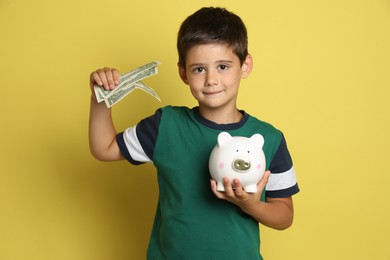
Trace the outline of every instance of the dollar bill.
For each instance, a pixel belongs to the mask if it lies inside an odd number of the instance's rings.
[[[114,91],[118,89],[122,85],[130,81],[135,82],[143,79],[150,76],[157,74],[157,66],[161,63],[157,61],[153,61],[153,62],[148,63],[137,68],[131,71],[126,73],[121,76],[119,85],[114,89]],[[103,87],[97,86],[100,93],[101,94],[96,96],[101,98],[100,102],[101,101],[102,101],[111,94],[114,92],[111,90],[105,90]]]
[[[140,81],[139,82],[133,83],[127,83],[125,87],[124,87],[119,91],[118,91],[104,100],[106,104],[107,107],[109,108],[116,104],[117,103],[130,93],[136,89],[140,89],[146,92],[154,97],[158,100],[161,101],[161,100],[157,93],[150,87],[144,83]]]
[[[113,90],[105,96],[105,100],[106,99],[112,95],[116,94],[117,92],[121,92],[123,88],[126,88],[130,85],[128,84],[133,84],[146,78],[157,74],[158,72],[157,67],[152,67],[150,68],[140,72],[130,79],[126,80],[121,83]]]
[[[102,102],[103,100],[104,102],[104,97],[100,90],[100,88],[102,88],[101,86],[95,85],[94,88],[94,92],[98,103]]]
[[[157,74],[158,72],[157,66],[161,63],[155,61],[139,67],[136,69],[125,74],[121,76],[119,85],[115,89],[111,90],[105,90],[104,87],[96,85],[94,86],[94,90],[97,101],[100,102],[105,101],[107,107],[111,107],[118,102],[135,89],[138,88],[150,94],[156,98],[161,101],[156,92],[151,88],[141,81],[146,78]]]
[[[154,61],[139,67],[136,69],[125,74],[121,77],[121,82],[119,83],[124,83],[128,81],[129,81],[135,77],[140,73],[151,68],[156,67],[160,64],[160,62]]]
[[[134,84],[136,89],[138,89],[142,90],[151,95],[161,102],[161,100],[157,93],[150,87],[143,82],[141,81],[138,82]]]

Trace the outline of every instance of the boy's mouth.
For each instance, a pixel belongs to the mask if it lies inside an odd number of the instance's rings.
[[[202,93],[205,95],[211,95],[209,96],[214,95],[224,92],[223,91],[223,90],[217,90],[213,91],[206,91]]]

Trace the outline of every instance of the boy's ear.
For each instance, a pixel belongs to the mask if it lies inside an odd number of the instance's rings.
[[[186,74],[185,68],[183,68],[179,63],[178,65],[178,69],[179,75],[183,82],[188,85],[188,82]]]
[[[241,78],[245,79],[245,78],[249,76],[252,70],[253,66],[253,60],[251,55],[249,53],[244,61],[243,65],[241,67]]]

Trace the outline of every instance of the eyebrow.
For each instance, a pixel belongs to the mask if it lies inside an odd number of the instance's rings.
[[[215,62],[216,64],[221,63],[230,63],[230,64],[234,62],[230,60],[219,60]],[[190,68],[195,67],[204,66],[204,63],[196,63],[189,65]]]

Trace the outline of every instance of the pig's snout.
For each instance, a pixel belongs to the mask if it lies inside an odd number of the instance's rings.
[[[241,172],[245,172],[249,170],[251,166],[251,164],[249,160],[245,158],[238,158],[233,161],[232,166],[235,171]]]

